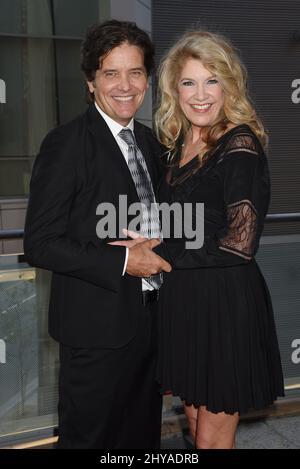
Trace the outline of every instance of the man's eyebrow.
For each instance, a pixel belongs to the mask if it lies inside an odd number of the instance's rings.
[[[118,72],[116,71],[118,70],[114,69],[103,68],[99,70],[103,71],[101,72]]]
[[[118,70],[117,69],[101,68],[103,69],[99,69],[103,72],[118,72]],[[131,69],[128,70],[130,71],[143,71],[146,69],[142,66],[140,67],[135,67]]]

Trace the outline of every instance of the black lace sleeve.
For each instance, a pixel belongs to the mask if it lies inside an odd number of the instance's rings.
[[[227,234],[219,240],[220,248],[225,251],[231,252],[244,258],[250,260],[256,252],[256,247],[258,227],[258,214],[256,209],[250,200],[245,199],[227,206],[227,221],[228,227]]]
[[[186,249],[183,243],[166,242],[155,248],[155,252],[170,262],[173,267],[179,269],[221,266],[231,266],[249,262],[256,253],[263,227],[264,219],[269,205],[269,180],[267,162],[266,158],[256,138],[250,134],[236,136],[230,140],[223,153],[223,158],[220,164],[221,171],[224,183],[224,204],[226,216],[226,224],[214,237],[206,238],[203,246],[199,249]]]

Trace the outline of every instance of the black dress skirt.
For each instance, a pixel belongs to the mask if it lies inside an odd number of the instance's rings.
[[[157,376],[163,392],[169,391],[180,397],[188,404],[207,406],[208,411],[245,414],[251,409],[261,409],[273,403],[276,398],[284,395],[282,369],[270,295],[264,279],[254,257],[257,250],[265,216],[269,205],[269,174],[266,156],[256,136],[247,125],[240,125],[229,131],[218,140],[215,151],[199,170],[197,156],[181,169],[174,159],[160,185],[158,194],[159,202],[178,203],[182,205],[188,202],[192,204],[194,217],[198,202],[204,203],[204,245],[197,249],[186,249],[186,237],[165,236],[163,243],[154,250],[170,262],[173,268],[171,274],[165,274],[160,296],[159,358]]]

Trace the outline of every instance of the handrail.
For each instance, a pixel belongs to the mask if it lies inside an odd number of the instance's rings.
[[[269,214],[267,215],[265,220],[267,223],[280,222],[295,222],[300,221],[300,213],[279,213],[277,214]]]
[[[276,214],[269,214],[267,215],[265,220],[267,223],[288,222],[296,222],[300,221],[300,213],[278,213]],[[24,230],[22,229],[16,229],[12,230],[0,230],[0,239],[16,239],[23,238],[24,236]]]
[[[24,229],[13,229],[11,230],[0,230],[0,239],[14,239],[23,238],[24,236]]]

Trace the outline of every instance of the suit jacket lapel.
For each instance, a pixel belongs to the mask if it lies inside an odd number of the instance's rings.
[[[93,134],[101,147],[101,152],[120,170],[136,195],[137,200],[139,200],[133,180],[129,169],[123,154],[105,121],[92,103],[86,112],[89,129]],[[154,158],[153,154],[154,148],[152,148],[151,143],[147,137],[146,129],[140,123],[135,121],[134,132],[137,143],[144,156],[150,176],[154,187],[157,178],[157,174],[153,158]]]
[[[118,145],[113,135],[110,130],[105,121],[97,110],[93,104],[87,110],[88,127],[95,137],[101,148],[101,153],[110,161],[112,165],[116,166],[122,173],[123,177],[127,178],[127,182],[136,195],[136,198],[138,198],[135,186],[131,176],[131,174],[123,154]]]

